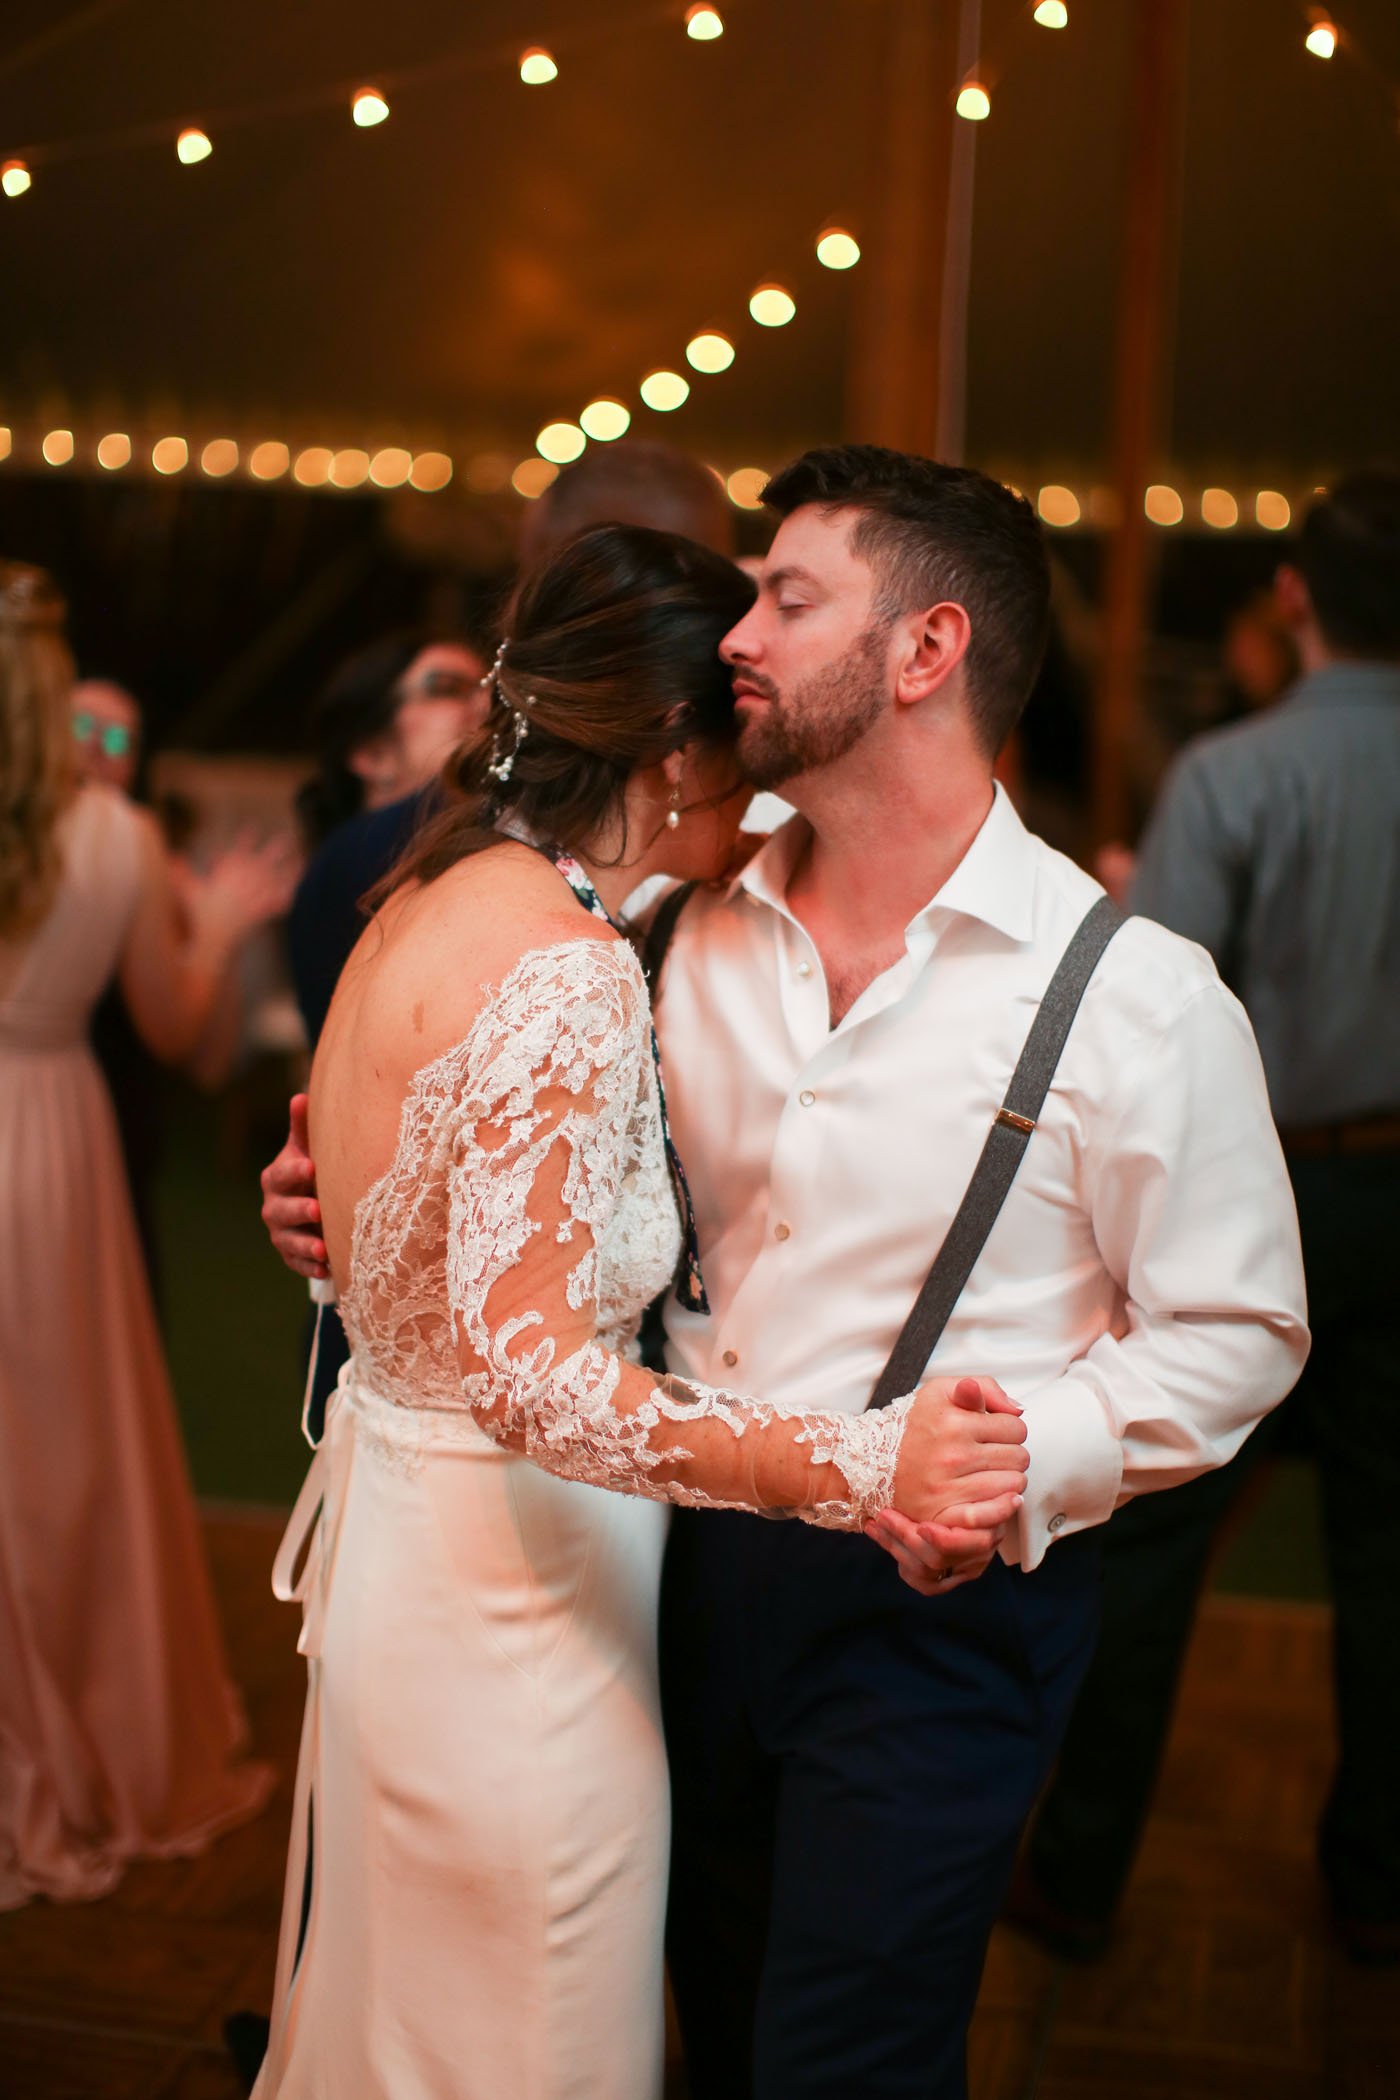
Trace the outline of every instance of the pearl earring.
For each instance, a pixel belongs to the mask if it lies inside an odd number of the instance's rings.
[[[667,827],[673,831],[679,827],[680,821],[679,798],[679,786],[672,791],[671,803],[666,815],[665,822]]]

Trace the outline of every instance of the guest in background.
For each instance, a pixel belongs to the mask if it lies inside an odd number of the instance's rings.
[[[1313,1332],[1312,1360],[1283,1412],[1316,1458],[1334,1608],[1339,1760],[1319,1839],[1321,1863],[1343,1945],[1359,1960],[1400,1961],[1400,1792],[1394,1781],[1400,1714],[1400,1323],[1394,1294],[1400,1243],[1400,473],[1356,473],[1311,507],[1276,585],[1276,605],[1296,643],[1302,675],[1279,705],[1195,741],[1176,762],[1145,838],[1132,896],[1134,907],[1207,948],[1251,1015],[1297,1199]],[[1197,1598],[1219,1526],[1259,1448],[1252,1444],[1230,1468],[1120,1510],[1106,1529],[1104,1632],[1031,1842],[1011,1913],[1065,1950],[1092,1953],[1105,1943],[1130,1872],[1157,1775]]]
[[[0,564],[0,1910],[42,1894],[62,1901],[106,1894],[132,1859],[192,1854],[262,1807],[272,1775],[241,1760],[246,1728],[226,1668],[165,1368],[137,1242],[109,1098],[87,1039],[92,1008],[117,978],[139,1032],[158,1055],[178,1061],[199,1041],[229,964],[248,932],[284,906],[288,881],[282,853],[239,850],[197,892],[187,925],[177,912],[166,852],[152,820],[111,786],[77,780],[70,715],[71,671],[58,596],[42,571]]]

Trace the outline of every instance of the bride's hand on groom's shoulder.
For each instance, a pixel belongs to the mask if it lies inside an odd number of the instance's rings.
[[[866,1534],[896,1559],[903,1579],[922,1594],[943,1593],[983,1574],[1020,1507],[1028,1461],[1022,1412],[993,1379],[933,1379],[921,1387],[906,1423],[895,1484],[896,1508],[883,1512],[866,1527]]]
[[[324,1279],[330,1275],[325,1244],[321,1236],[321,1215],[313,1163],[310,1154],[306,1094],[298,1094],[292,1098],[288,1139],[276,1157],[261,1173],[263,1200],[261,1215],[277,1254],[290,1269],[307,1279]]]

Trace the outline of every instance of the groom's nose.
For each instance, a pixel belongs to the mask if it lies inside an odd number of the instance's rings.
[[[722,639],[719,648],[720,659],[727,665],[732,666],[744,661],[753,661],[756,652],[749,632],[754,619],[754,613],[751,609]]]

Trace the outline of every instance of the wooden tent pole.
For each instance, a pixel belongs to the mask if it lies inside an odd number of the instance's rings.
[[[1123,838],[1129,828],[1129,743],[1140,697],[1151,564],[1151,529],[1144,511],[1144,494],[1161,454],[1175,240],[1188,0],[1137,0],[1135,74],[1130,112],[1127,202],[1117,318],[1112,481],[1118,516],[1108,550],[1104,611],[1104,642],[1094,727],[1093,830],[1096,845]]]
[[[932,448],[937,458],[956,465],[964,460],[966,437],[967,353],[972,258],[975,167],[979,123],[954,119],[949,144],[949,171],[946,201],[935,440]],[[982,0],[959,0],[955,91],[978,64],[981,50]]]

